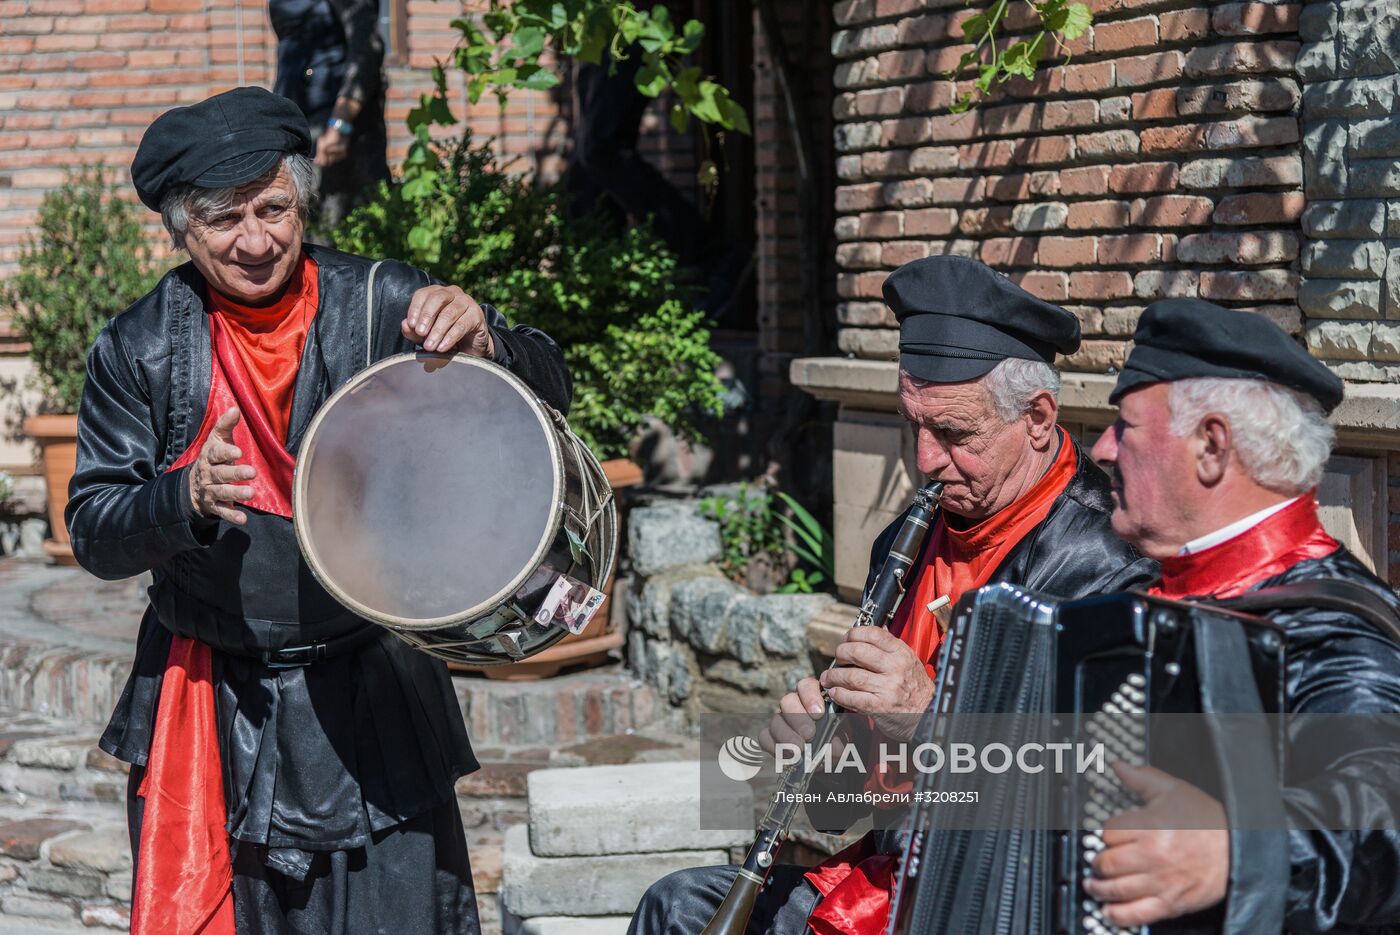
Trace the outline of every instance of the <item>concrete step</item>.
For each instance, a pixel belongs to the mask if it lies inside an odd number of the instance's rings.
[[[582,917],[560,916],[540,917],[522,920],[507,915],[503,920],[503,935],[626,935],[630,921],[630,916],[609,916],[588,918]],[[0,929],[0,935],[6,934]]]
[[[504,910],[521,919],[560,916],[630,916],[647,888],[658,879],[674,871],[691,867],[728,863],[728,852],[718,849],[658,853],[579,857],[539,857],[530,852],[528,828],[523,824],[506,830],[501,897]]]
[[[733,783],[731,788],[711,790],[704,813],[709,819],[721,813],[734,819],[726,822],[702,821],[701,765],[697,760],[535,771],[528,775],[530,844],[532,853],[540,857],[564,857],[725,849],[749,844],[753,797],[747,784]]]
[[[617,666],[528,682],[457,676],[454,683],[473,745],[491,747],[563,747],[598,737],[622,734],[655,727],[678,727],[674,713],[665,702],[657,698],[653,688]]]

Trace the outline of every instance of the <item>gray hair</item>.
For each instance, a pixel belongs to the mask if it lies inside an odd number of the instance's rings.
[[[1193,432],[1208,414],[1220,414],[1230,424],[1232,444],[1244,469],[1259,486],[1293,497],[1318,486],[1336,436],[1319,403],[1304,394],[1263,380],[1203,377],[1175,381],[1170,384],[1169,406],[1171,414],[1169,431],[1178,438]]]
[[[1027,412],[1032,399],[1040,392],[1047,391],[1057,400],[1061,385],[1060,375],[1054,367],[1044,361],[1015,358],[1008,358],[1003,360],[981,379],[1000,418],[1009,423]]]
[[[995,411],[1004,423],[1012,422],[1028,411],[1033,397],[1044,390],[1057,399],[1061,384],[1060,375],[1054,367],[1042,361],[1006,357],[977,381],[986,391]],[[901,368],[900,374],[916,386],[924,386],[937,382],[922,379]]]
[[[175,186],[162,196],[160,207],[162,222],[171,238],[173,248],[183,249],[191,217],[207,217],[226,210],[231,206],[238,191],[251,185],[270,182],[284,166],[289,172],[296,193],[298,210],[305,219],[316,192],[316,170],[312,161],[304,155],[297,153],[285,153],[279,164],[254,181],[236,186],[213,189],[207,189],[185,184]]]

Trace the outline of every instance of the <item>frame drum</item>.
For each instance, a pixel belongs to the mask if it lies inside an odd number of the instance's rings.
[[[592,453],[569,429],[562,415],[539,400],[524,382],[497,364],[466,355],[448,357],[419,353],[387,358],[360,372],[328,399],[311,422],[297,460],[293,491],[294,525],[306,563],[328,592],[356,614],[389,628],[401,638],[443,659],[480,666],[520,661],[586,625],[614,568],[618,521],[612,491]]]

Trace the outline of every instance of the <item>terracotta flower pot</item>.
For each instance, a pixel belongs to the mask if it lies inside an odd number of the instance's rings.
[[[76,565],[64,519],[64,513],[68,499],[69,484],[75,469],[76,455],[77,415],[40,415],[27,418],[23,425],[24,432],[36,440],[41,450],[46,488],[46,497],[52,537],[44,542],[44,550],[57,564]]]

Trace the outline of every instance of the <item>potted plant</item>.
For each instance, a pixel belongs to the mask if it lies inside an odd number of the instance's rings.
[[[14,319],[34,365],[34,381],[40,393],[39,412],[26,418],[23,430],[37,442],[42,455],[51,533],[44,550],[59,563],[72,564],[73,557],[63,516],[76,455],[77,412],[85,377],[87,352],[104,323],[154,286],[155,277],[151,247],[141,226],[141,212],[134,204],[120,199],[102,167],[87,167],[70,174],[61,186],[44,196],[33,236],[22,249],[17,272],[0,284],[0,301],[13,310]]]
[[[488,143],[475,145],[468,130],[461,138],[432,144],[439,171],[417,173],[411,182],[382,183],[372,198],[350,215],[333,236],[337,247],[356,254],[402,259],[468,291],[550,334],[560,344],[575,387],[568,424],[599,458],[614,490],[641,482],[641,469],[626,458],[629,441],[645,417],[657,416],[684,438],[698,438],[697,417],[722,415],[721,386],[714,373],[720,359],[710,348],[704,313],[692,307],[677,280],[677,259],[645,224],[620,229],[600,215],[569,216],[557,191],[500,164]],[[588,630],[570,637],[526,663],[487,671],[495,677],[546,676],[561,665],[580,663],[620,643],[622,634],[606,634],[606,603]]]

